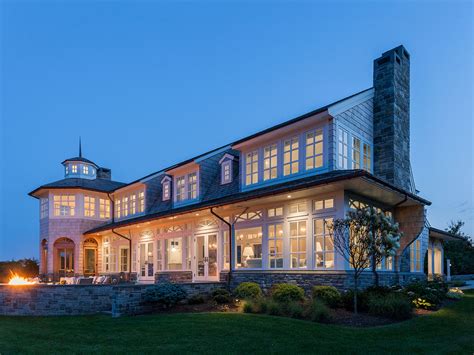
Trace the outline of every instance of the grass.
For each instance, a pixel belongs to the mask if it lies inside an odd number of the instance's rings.
[[[461,353],[472,354],[474,350],[474,291],[469,291],[463,299],[435,313],[400,323],[374,328],[350,328],[332,325],[326,325],[291,319],[259,315],[222,313],[150,315],[114,319],[107,315],[71,317],[0,317],[0,354],[33,352],[38,353],[74,353],[97,352],[130,353],[156,352],[175,353],[326,353],[368,353],[372,352],[413,353]]]

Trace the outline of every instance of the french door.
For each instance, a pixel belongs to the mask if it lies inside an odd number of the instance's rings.
[[[152,242],[139,243],[139,276],[138,274],[139,281],[152,282],[154,281],[154,243]]]
[[[218,273],[217,250],[217,234],[213,234],[199,235],[194,238],[194,246],[195,250],[194,257],[194,270],[193,272],[195,281],[217,281],[219,277]]]

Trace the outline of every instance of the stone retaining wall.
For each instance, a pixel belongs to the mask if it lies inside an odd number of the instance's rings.
[[[111,295],[113,286],[109,285],[30,285],[16,286],[0,285],[0,315],[37,316],[78,315],[94,314],[102,312],[110,312],[111,308]]]

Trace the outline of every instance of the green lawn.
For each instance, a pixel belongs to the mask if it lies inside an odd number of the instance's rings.
[[[221,313],[157,315],[118,318],[114,319],[108,316],[54,317],[0,317],[0,354],[24,352],[42,352],[46,353],[71,352],[116,352],[218,353],[285,353],[290,354],[324,352],[342,352],[455,353],[473,354],[474,350],[474,292],[470,291],[462,300],[436,313],[393,325],[361,329],[319,324],[284,318],[244,314],[225,314]]]

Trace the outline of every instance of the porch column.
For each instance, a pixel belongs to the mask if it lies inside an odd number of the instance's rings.
[[[231,262],[229,266],[229,271],[231,272],[235,269],[236,261],[236,245],[235,230],[235,226],[233,222],[231,225],[231,231],[229,247],[231,247],[230,255],[231,257]]]

